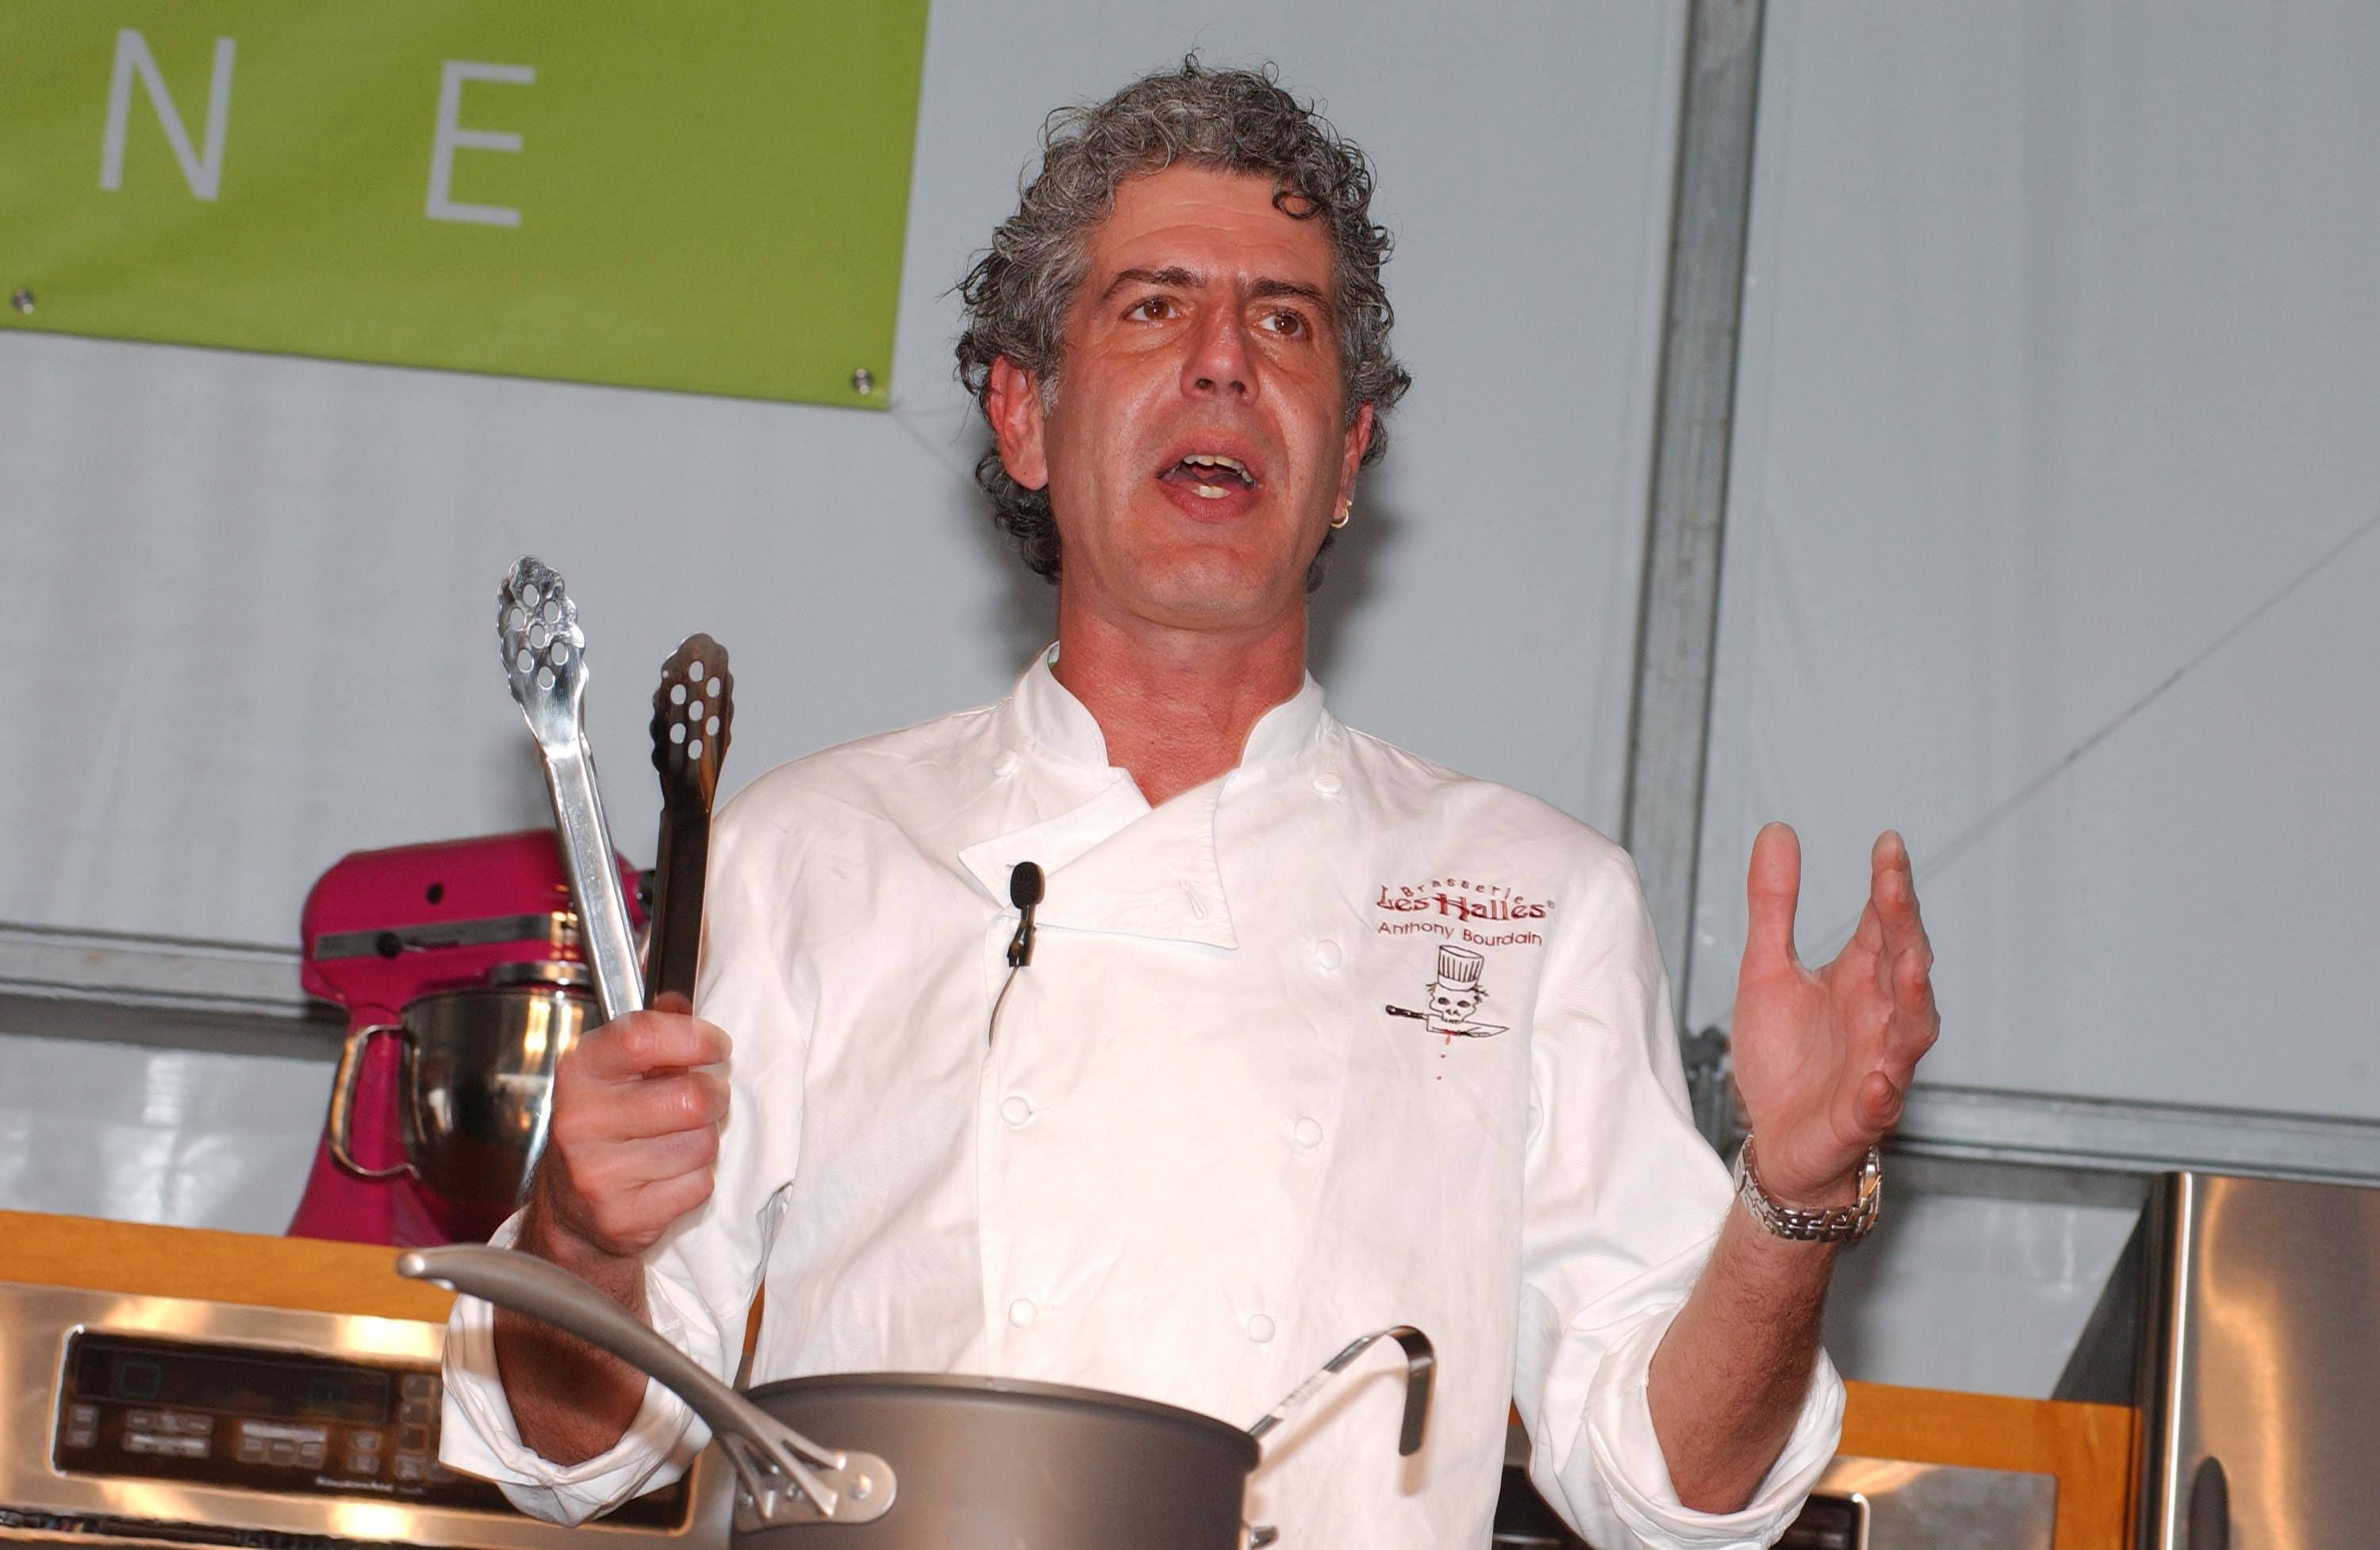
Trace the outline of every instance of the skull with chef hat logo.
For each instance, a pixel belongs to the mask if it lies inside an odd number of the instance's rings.
[[[1485,964],[1484,955],[1468,949],[1447,944],[1437,947],[1437,976],[1426,986],[1427,1010],[1418,1011],[1391,1005],[1384,1009],[1391,1014],[1423,1021],[1427,1031],[1448,1036],[1488,1037],[1507,1031],[1507,1026],[1475,1021],[1475,1015],[1488,993],[1480,983]]]

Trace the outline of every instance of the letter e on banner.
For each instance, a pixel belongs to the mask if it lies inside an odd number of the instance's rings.
[[[103,137],[100,188],[112,192],[121,189],[133,79],[137,74],[195,199],[215,201],[220,188],[236,44],[231,37],[216,39],[208,102],[203,152],[196,151],[141,31],[126,28],[118,31]]]
[[[444,62],[433,139],[426,212],[429,219],[511,227],[518,226],[522,216],[516,208],[455,202],[451,197],[454,153],[459,149],[517,153],[523,147],[523,137],[512,132],[465,128],[459,125],[462,90],[467,79],[522,85],[534,84],[536,72],[530,67],[451,60]]]

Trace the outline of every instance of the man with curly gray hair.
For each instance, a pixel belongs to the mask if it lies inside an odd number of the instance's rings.
[[[1755,1134],[1733,1181],[1692,1126],[1658,951],[1628,857],[1588,828],[1524,794],[1460,775],[1347,729],[1305,672],[1307,593],[1401,393],[1365,158],[1268,75],[1187,63],[1050,121],[1041,168],[962,287],[969,317],[958,360],[996,442],[978,476],[1029,565],[1056,583],[1057,640],[1000,703],[810,756],[754,781],[718,819],[698,1005],[636,1012],[580,1044],[557,1072],[549,1152],[511,1235],[651,1321],[722,1376],[735,1368],[755,1286],[769,1290],[753,1378],[868,1370],[989,1374],[1100,1389],[1245,1423],[1361,1334],[1413,1326],[1437,1347],[1398,1384],[1367,1354],[1330,1404],[1282,1405],[1244,1507],[1300,1548],[1486,1546],[1501,1480],[1507,1405],[1520,1406],[1537,1485],[1601,1550],[1768,1543],[1834,1451],[1843,1393],[1815,1338],[1831,1256],[1875,1220],[1877,1144],[1935,1028],[1925,935],[1899,841],[1878,842],[1868,916],[1836,963],[1807,971],[1791,951],[1798,851],[1780,825],[1756,842],[1734,1054]],[[573,1521],[650,1487],[702,1439],[685,1406],[609,1360],[463,1300],[450,1332],[448,1462],[499,1480],[530,1510]],[[1134,1545],[1229,1546],[1240,1534],[1238,1482],[1195,1508],[1186,1480],[1141,1505]],[[1114,1508],[1117,1493],[1057,1459],[989,1483],[971,1513],[997,1523],[1009,1494],[1090,1492]],[[1401,1466],[1389,1452],[1408,1392],[1429,1398],[1427,1434]]]
[[[1179,70],[1145,77],[1102,104],[1057,112],[1046,128],[1041,170],[959,287],[968,320],[956,349],[960,379],[988,409],[995,364],[1004,359],[1038,379],[1049,406],[1054,406],[1065,317],[1084,275],[1088,233],[1107,216],[1120,183],[1177,163],[1232,171],[1273,180],[1275,206],[1297,219],[1318,222],[1330,247],[1334,319],[1342,404],[1349,418],[1368,406],[1373,426],[1361,463],[1376,464],[1387,447],[1384,418],[1411,381],[1388,347],[1393,315],[1379,272],[1392,246],[1389,231],[1370,219],[1373,176],[1361,151],[1265,75],[1245,70],[1208,71],[1193,58]],[[1060,574],[1060,541],[1046,489],[1024,486],[1009,475],[996,448],[980,458],[976,478],[993,502],[993,518],[1036,573],[1055,583]],[[1308,575],[1309,589],[1320,581],[1319,557]]]

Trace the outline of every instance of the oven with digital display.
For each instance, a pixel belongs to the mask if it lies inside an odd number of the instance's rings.
[[[0,1284],[0,1436],[48,1438],[48,1447],[0,1448],[0,1538],[236,1544],[301,1550],[396,1542],[473,1550],[528,1550],[638,1538],[720,1545],[726,1541],[728,1473],[704,1457],[684,1480],[633,1501],[598,1522],[565,1530],[518,1514],[493,1485],[438,1464],[441,1325],[46,1287]]]

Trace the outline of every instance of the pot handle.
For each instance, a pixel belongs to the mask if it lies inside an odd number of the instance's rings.
[[[1422,1446],[1434,1380],[1435,1363],[1434,1347],[1427,1336],[1413,1326],[1400,1326],[1359,1337],[1346,1346],[1246,1431],[1252,1438],[1260,1439],[1379,1339],[1391,1337],[1404,1349],[1408,1368],[1406,1393],[1400,1432],[1399,1455],[1410,1457]],[[1274,1526],[1243,1524],[1242,1550],[1258,1550],[1278,1541],[1279,1530]]]
[[[353,1151],[353,1109],[367,1047],[373,1037],[382,1034],[403,1034],[402,1023],[374,1023],[351,1032],[343,1047],[334,1084],[327,1131],[329,1146],[334,1161],[346,1171],[365,1179],[384,1180],[412,1172],[409,1163],[403,1161],[386,1168],[365,1167],[356,1157]]]
[[[565,1270],[528,1253],[477,1244],[457,1244],[407,1252],[396,1258],[398,1275],[438,1284],[545,1322],[622,1359],[672,1390],[710,1426],[740,1475],[747,1495],[736,1514],[738,1529],[802,1521],[866,1522],[881,1516],[894,1500],[896,1482],[889,1465],[879,1456],[821,1448],[728,1387],[665,1338]]]
[[[1422,1445],[1434,1379],[1435,1350],[1427,1337],[1411,1326],[1398,1326],[1359,1337],[1346,1346],[1246,1431],[1251,1437],[1260,1439],[1379,1339],[1394,1338],[1404,1350],[1408,1366],[1407,1385],[1399,1441],[1399,1456],[1412,1456]]]

